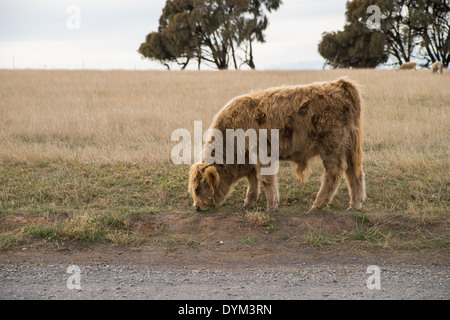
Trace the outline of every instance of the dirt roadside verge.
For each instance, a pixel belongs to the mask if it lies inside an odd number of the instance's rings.
[[[82,244],[78,241],[66,241],[35,238],[30,242],[10,250],[0,251],[0,264],[67,264],[151,266],[155,268],[212,268],[217,267],[233,270],[239,270],[258,266],[265,267],[289,266],[298,264],[333,263],[343,264],[358,263],[379,265],[385,263],[393,264],[450,265],[450,249],[448,245],[410,249],[398,247],[395,238],[402,238],[402,245],[419,234],[417,230],[405,230],[405,223],[398,223],[399,217],[377,219],[375,223],[371,223],[345,213],[329,213],[296,216],[288,215],[275,215],[260,223],[255,220],[255,215],[217,213],[205,215],[194,215],[166,214],[162,216],[139,217],[131,222],[130,230],[151,240],[143,244],[121,246],[110,242],[104,243],[98,242]],[[446,222],[433,227],[433,234],[438,234],[440,239],[447,237]],[[256,216],[256,220],[268,217]],[[394,234],[396,226],[400,229]],[[420,234],[428,230],[423,229]]]

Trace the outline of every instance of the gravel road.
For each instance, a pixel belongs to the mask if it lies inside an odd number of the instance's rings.
[[[302,264],[265,268],[244,267],[237,271],[215,268],[206,269],[176,268],[160,268],[111,265],[78,265],[78,269],[68,269],[69,265],[17,265],[6,262],[0,266],[0,299],[188,299],[202,300],[217,299],[235,300],[248,299],[424,299],[437,299],[448,300],[450,296],[449,266],[433,265],[427,267],[410,265],[406,266],[394,265],[379,266],[379,282],[373,277],[369,282],[373,284],[380,283],[381,290],[367,288],[367,281],[371,276],[375,277],[375,273],[367,273],[368,265],[356,264]]]

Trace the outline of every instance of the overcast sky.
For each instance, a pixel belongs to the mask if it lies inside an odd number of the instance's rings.
[[[94,69],[163,69],[159,63],[141,59],[137,50],[147,34],[157,30],[158,21],[166,0],[0,0],[0,69],[25,68],[44,69]],[[347,0],[285,0],[279,10],[269,15],[270,24],[266,32],[267,43],[256,45],[254,50],[257,69],[290,69],[294,70],[311,69],[320,69],[324,62],[318,52],[317,47],[323,32],[342,29],[345,21],[345,4]],[[80,10],[79,27],[77,24],[76,11],[70,11],[73,7]]]

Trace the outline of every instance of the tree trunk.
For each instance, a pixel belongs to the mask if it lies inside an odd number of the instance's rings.
[[[248,63],[249,67],[253,70],[257,69],[256,68],[254,61],[253,52],[252,44],[252,40],[250,40],[249,43],[249,51],[250,49],[249,55],[249,59]]]
[[[235,70],[238,70],[237,60],[236,59],[234,46],[232,40],[230,40],[230,44],[232,52],[232,57],[235,68]]]
[[[186,62],[182,64],[181,70],[185,70],[185,69],[189,63],[190,62],[190,58],[186,58],[188,59],[185,61]]]

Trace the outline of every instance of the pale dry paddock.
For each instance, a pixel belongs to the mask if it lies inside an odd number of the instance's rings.
[[[203,120],[203,130],[207,129],[214,115],[233,97],[272,86],[306,84],[311,82],[333,80],[345,75],[361,85],[364,107],[365,163],[401,171],[402,167],[432,168],[434,163],[449,162],[448,148],[450,133],[449,116],[450,94],[450,75],[445,71],[443,77],[435,77],[429,72],[401,73],[393,71],[358,70],[335,70],[331,71],[265,72],[209,72],[105,71],[0,71],[0,161],[29,162],[44,160],[76,161],[97,164],[124,162],[147,165],[154,163],[169,163],[171,150],[176,143],[169,140],[174,129],[185,128],[193,132],[193,123],[197,120]]]

